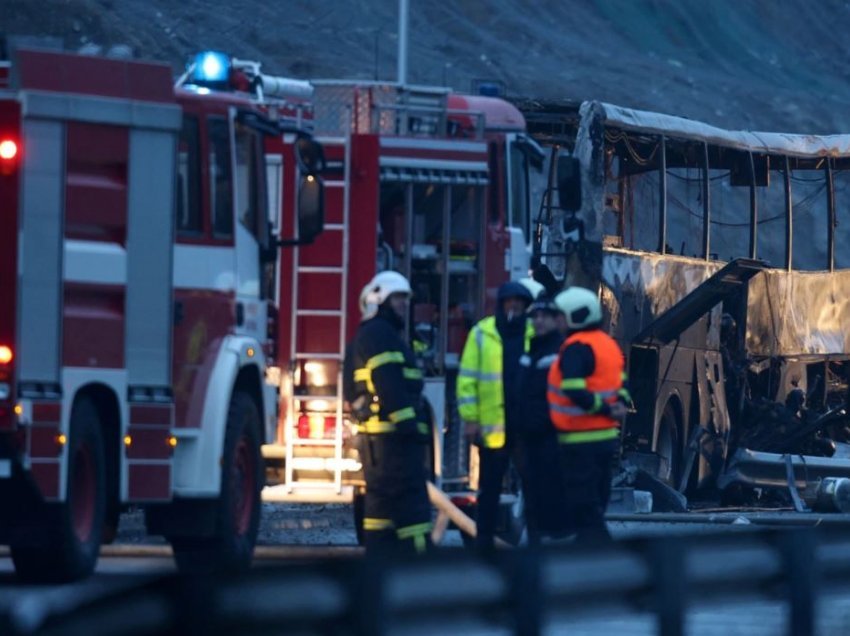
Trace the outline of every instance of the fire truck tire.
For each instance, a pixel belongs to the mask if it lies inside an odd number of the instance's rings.
[[[216,526],[213,536],[201,538],[174,537],[170,540],[179,571],[196,573],[213,572],[237,572],[247,570],[250,566],[258,532],[261,507],[261,493],[264,471],[260,447],[260,417],[255,402],[245,392],[237,391],[233,396],[229,408],[222,459],[222,471],[221,494],[214,501]]]
[[[99,554],[106,509],[106,473],[103,438],[97,410],[89,399],[83,398],[76,400],[71,415],[68,453],[68,489],[66,501],[58,504],[48,504],[39,520],[42,526],[38,545],[12,546],[11,553],[17,574],[22,580],[36,582],[67,582],[81,579],[93,573]]]

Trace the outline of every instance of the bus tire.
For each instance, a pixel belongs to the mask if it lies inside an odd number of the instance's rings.
[[[657,477],[662,481],[673,488],[678,489],[682,471],[683,455],[681,435],[681,427],[677,413],[672,401],[667,401],[659,423],[658,440],[656,446],[656,452],[662,460]]]
[[[65,502],[46,504],[38,520],[40,527],[37,539],[33,543],[11,547],[11,554],[18,577],[25,581],[58,583],[78,580],[89,576],[94,570],[99,554],[106,511],[106,468],[103,438],[98,412],[92,401],[84,396],[75,401],[71,415],[68,452],[67,497]]]

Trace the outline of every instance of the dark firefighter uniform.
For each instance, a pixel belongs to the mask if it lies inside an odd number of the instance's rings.
[[[556,536],[564,532],[565,524],[563,517],[563,489],[559,477],[560,465],[557,437],[550,418],[547,391],[549,369],[557,357],[564,336],[556,330],[546,334],[532,337],[528,353],[521,357],[517,386],[519,403],[523,404],[523,415],[517,431],[525,457],[523,463],[525,467],[522,484],[529,543],[536,544],[541,536]]]
[[[611,465],[619,445],[619,421],[611,417],[611,404],[618,401],[629,402],[628,393],[624,385],[624,359],[622,351],[613,339],[596,325],[587,329],[575,331],[563,341],[558,358],[552,365],[548,374],[550,416],[558,438],[565,494],[567,519],[578,540],[604,540],[610,538],[604,520],[604,514],[610,497],[611,479]]]
[[[431,511],[426,484],[429,477],[424,459],[431,432],[421,396],[423,386],[422,373],[418,368],[413,354],[401,337],[401,321],[386,307],[381,307],[376,316],[362,323],[348,351],[345,369],[346,398],[352,406],[352,412],[362,436],[360,449],[366,483],[365,512],[363,527],[367,551],[399,548],[412,553],[424,553],[430,545]]]

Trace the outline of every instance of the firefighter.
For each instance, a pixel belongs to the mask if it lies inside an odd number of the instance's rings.
[[[630,399],[625,383],[624,356],[619,346],[601,327],[602,316],[600,304],[596,294],[584,288],[572,287],[556,296],[555,302],[565,315],[568,333],[548,374],[548,397],[551,419],[558,438],[566,506],[565,514],[578,542],[611,540],[604,519],[611,488],[611,466],[619,447],[619,427],[626,414],[626,405]]]
[[[560,480],[552,477],[560,474],[558,441],[550,418],[547,397],[547,387],[549,368],[558,356],[559,349],[564,337],[558,330],[559,319],[563,314],[551,298],[543,294],[530,306],[528,312],[535,334],[530,343],[529,351],[520,358],[520,366],[517,384],[517,400],[523,404],[523,413],[518,432],[524,454],[525,468],[522,485],[529,545],[537,545],[542,536],[559,537],[565,530],[563,492]]]
[[[344,369],[346,397],[362,437],[360,449],[366,485],[363,527],[367,553],[398,553],[421,554],[430,549],[431,511],[426,484],[429,477],[424,457],[430,436],[429,419],[422,396],[423,380],[412,352],[403,340],[402,333],[407,315],[411,288],[406,278],[397,272],[385,271],[375,275],[361,295],[362,322],[348,350]]]
[[[526,318],[526,310],[533,300],[532,291],[520,282],[506,282],[498,289],[496,314],[478,322],[471,330],[462,353],[457,384],[457,402],[467,438],[479,446],[479,491],[477,501],[477,531],[476,550],[487,555],[493,549],[502,483],[511,459],[522,475],[522,455],[514,438],[513,431],[520,417],[516,386],[520,357],[527,351],[533,330]]]

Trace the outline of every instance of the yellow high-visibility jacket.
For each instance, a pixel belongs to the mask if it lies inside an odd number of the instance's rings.
[[[503,353],[502,340],[498,332],[494,315],[478,322],[469,333],[461,359],[456,391],[457,400],[460,416],[465,421],[475,421],[481,425],[482,443],[487,448],[502,448],[505,444],[505,399],[502,375]],[[533,328],[529,322],[526,329],[524,350],[528,351],[533,332]]]

